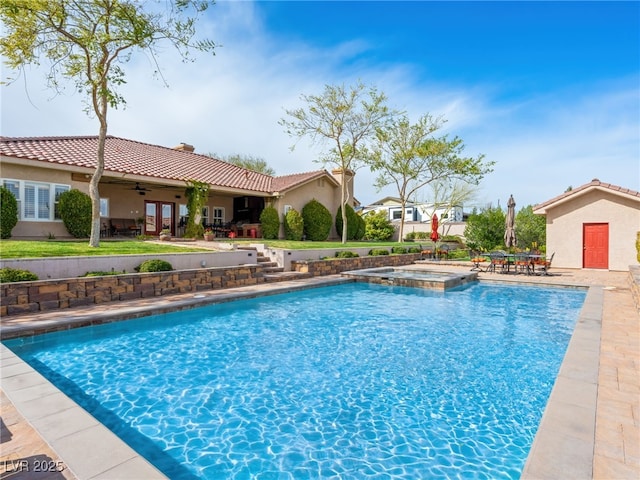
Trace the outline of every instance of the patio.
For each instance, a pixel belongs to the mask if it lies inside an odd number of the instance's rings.
[[[485,281],[516,282],[531,284],[543,283],[572,286],[579,285],[602,286],[602,325],[600,339],[600,350],[594,443],[591,479],[634,479],[640,477],[640,338],[639,333],[640,315],[631,292],[628,272],[613,272],[594,270],[553,269],[554,276],[494,275],[482,272],[478,276]],[[5,427],[3,431],[2,460],[14,460],[27,457],[47,458],[54,462],[59,461],[73,466],[85,456],[81,449],[70,455],[71,448],[65,451],[64,457],[51,448],[48,441],[35,431],[28,418],[23,417],[19,403],[15,407],[4,393],[0,396],[2,417]],[[561,462],[554,460],[555,446],[547,444],[539,446],[538,460],[544,463],[546,469],[542,478],[590,478],[570,475],[575,458],[563,458]],[[89,478],[66,467],[62,472],[34,474],[17,474],[11,478]],[[24,318],[25,323],[33,321],[63,319],[60,313],[53,312]],[[437,262],[440,268],[469,271],[470,263],[464,266],[454,265],[450,262]],[[275,287],[266,283],[257,287],[238,289],[239,293]],[[113,306],[98,306],[91,308],[92,315],[100,315]],[[185,295],[152,300],[157,304],[183,299]],[[123,309],[140,307],[141,302],[122,304]],[[86,315],[87,309],[77,309],[70,315]],[[567,437],[553,439],[566,448]],[[276,288],[285,288],[298,282],[284,282]],[[319,277],[305,282],[320,282]],[[231,291],[219,292],[228,296]],[[64,316],[69,317],[71,312],[65,312]],[[103,476],[109,474],[105,469]]]

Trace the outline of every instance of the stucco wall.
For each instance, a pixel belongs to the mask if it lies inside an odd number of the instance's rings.
[[[321,178],[289,191],[278,199],[273,205],[277,210],[280,217],[281,225],[280,237],[284,239],[284,230],[282,224],[285,205],[290,205],[301,214],[302,208],[310,201],[314,199],[321,203],[331,212],[332,218],[334,221],[339,204],[340,198],[339,187],[326,178]],[[330,234],[330,238],[337,238],[337,234],[335,230],[335,222],[332,222],[332,228]]]
[[[108,225],[109,218],[117,218],[136,219],[145,216],[145,200],[169,202],[175,204],[175,223],[179,221],[179,204],[186,204],[185,187],[148,186],[149,190],[143,195],[132,189],[133,183],[125,185],[105,182],[114,181],[113,177],[105,175],[99,187],[101,198],[109,199],[109,209],[108,216],[102,219],[102,223]],[[67,185],[88,194],[89,182],[89,175],[85,181],[72,180],[72,172],[29,165],[25,163],[17,164],[7,161],[2,161],[1,179],[9,179]],[[56,221],[19,221],[12,233],[12,237],[45,238],[52,236],[56,238],[66,238],[71,237],[60,219]],[[211,189],[208,203],[210,216],[212,221],[213,208],[220,207],[225,209],[225,222],[231,221],[233,216],[233,198]],[[85,178],[81,175],[73,178]]]
[[[169,262],[176,270],[210,267],[227,267],[257,263],[255,253],[250,250],[243,250],[239,249],[227,252],[218,251],[210,252],[194,252],[159,254],[117,255],[93,256],[58,257],[23,259],[0,259],[0,268],[11,268],[28,270],[37,275],[39,279],[57,279],[82,276],[89,272],[109,272],[114,271],[131,273],[144,261],[154,259],[161,259]]]
[[[640,230],[640,202],[611,193],[600,190],[593,190],[549,209],[546,216],[547,238],[547,256],[555,252],[553,266],[565,268],[583,268],[583,224],[588,223],[609,223],[609,270],[627,271],[630,265],[637,264],[635,245],[636,232]]]
[[[82,191],[88,192],[88,183],[72,181],[70,172],[58,170],[39,168],[27,165],[17,165],[6,162],[2,162],[2,167],[1,174],[2,179],[23,180],[27,179],[34,182],[53,183],[64,185],[69,185]],[[17,237],[37,237],[46,238],[51,235],[57,237],[68,237],[69,234],[61,220],[55,221],[19,221],[12,231],[12,236]]]

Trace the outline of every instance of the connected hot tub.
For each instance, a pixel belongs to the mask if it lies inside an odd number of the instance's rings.
[[[342,275],[350,277],[358,281],[381,284],[443,290],[460,286],[477,280],[477,272],[467,272],[463,273],[457,272],[437,271],[425,269],[389,267],[374,268],[343,272]]]

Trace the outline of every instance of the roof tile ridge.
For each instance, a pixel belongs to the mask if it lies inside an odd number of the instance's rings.
[[[589,182],[565,192],[544,202],[534,206],[534,210],[542,208],[587,189],[593,187],[600,187],[619,192],[628,194],[632,196],[636,196],[640,197],[640,192],[613,184],[601,181],[598,179],[594,179]]]
[[[312,171],[295,173],[283,175],[274,176],[274,178],[281,179],[288,177],[294,177],[299,176],[316,174],[325,173],[330,173],[325,169],[320,169],[318,170],[314,170]]]
[[[78,135],[74,136],[28,136],[22,137],[10,136],[0,136],[0,141],[48,141],[65,140],[69,140],[96,139],[99,137],[96,135]],[[111,137],[110,135],[107,135],[107,139]]]

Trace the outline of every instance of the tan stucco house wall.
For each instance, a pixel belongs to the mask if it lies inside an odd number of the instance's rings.
[[[640,228],[640,193],[624,188],[594,180],[588,184],[579,187],[534,208],[534,213],[546,216],[547,257],[555,252],[553,266],[565,268],[584,268],[590,266],[585,264],[585,247],[585,226],[602,225],[608,233],[607,270],[627,271],[630,265],[638,264],[635,245],[636,235]]]
[[[312,198],[320,201],[335,216],[340,200],[340,186],[343,176],[339,169],[331,173],[323,170],[280,176],[272,176],[253,171],[194,152],[193,146],[184,144],[169,148],[116,137],[107,136],[105,148],[105,167],[99,186],[101,205],[101,235],[113,233],[112,224],[127,224],[123,231],[156,235],[166,224],[174,235],[183,235],[187,201],[186,188],[191,180],[209,184],[208,218],[202,218],[205,224],[233,224],[232,230],[240,236],[259,232],[259,214],[264,206],[273,205],[282,216],[286,204],[300,211]],[[0,137],[0,184],[11,189],[18,200],[19,220],[12,232],[13,237],[70,237],[55,208],[56,200],[62,192],[74,188],[87,193],[96,162],[95,156],[97,137]],[[353,172],[349,172],[349,198],[353,201]]]

